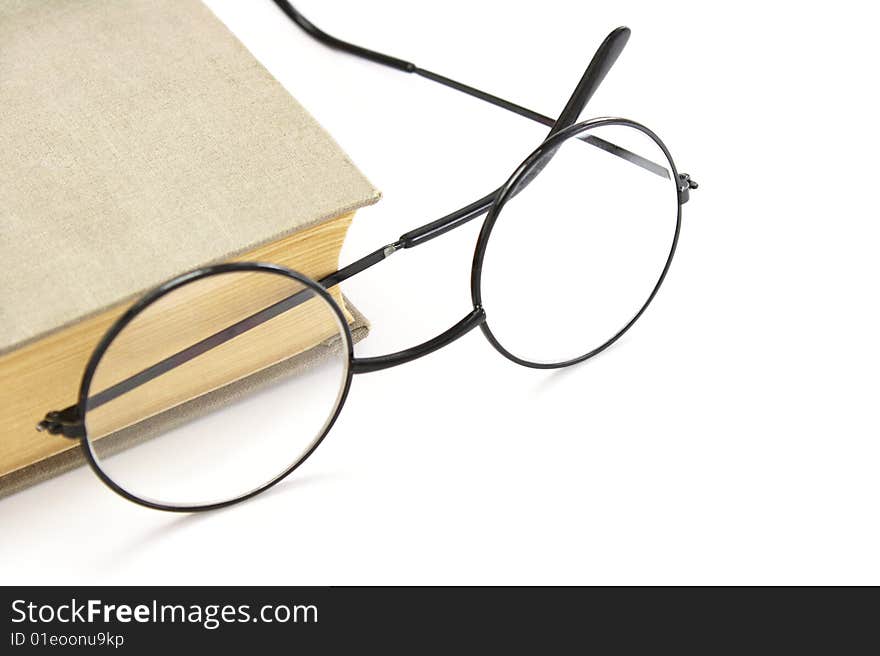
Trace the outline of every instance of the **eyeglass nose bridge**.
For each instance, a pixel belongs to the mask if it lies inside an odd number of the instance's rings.
[[[476,306],[468,315],[451,327],[430,340],[404,350],[381,356],[362,358],[353,358],[351,365],[353,374],[367,373],[390,368],[418,359],[450,344],[485,322],[486,314],[482,307]]]

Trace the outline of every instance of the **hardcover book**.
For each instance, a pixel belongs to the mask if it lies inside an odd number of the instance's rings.
[[[355,211],[378,200],[379,194],[334,141],[198,0],[130,0],[125,2],[46,0],[0,0],[0,225],[0,262],[4,263],[0,291],[0,496],[80,463],[76,442],[33,430],[45,411],[75,403],[80,376],[93,348],[110,325],[138,295],[180,273],[203,265],[234,259],[274,262],[317,278],[337,270],[339,252]],[[334,289],[330,291],[346,313],[356,340],[366,334],[366,320]],[[289,355],[308,359],[306,344]]]

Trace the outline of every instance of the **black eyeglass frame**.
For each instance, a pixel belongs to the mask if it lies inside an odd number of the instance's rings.
[[[349,394],[354,372],[353,366],[354,358],[352,333],[344,314],[326,288],[303,274],[279,265],[259,262],[229,262],[197,269],[174,278],[144,296],[123,314],[110,328],[96,347],[86,366],[79,390],[76,412],[80,420],[82,433],[79,437],[83,452],[91,469],[110,489],[130,501],[152,509],[174,512],[194,512],[218,509],[246,500],[268,489],[288,476],[308,459],[325,438],[335,423]],[[172,505],[160,503],[133,494],[117,483],[103,469],[87,435],[85,419],[89,410],[94,408],[90,392],[93,378],[107,350],[119,334],[146,309],[169,294],[185,286],[213,276],[240,272],[261,272],[289,277],[305,287],[298,294],[309,291],[329,305],[339,325],[344,342],[343,347],[346,357],[346,369],[336,404],[322,430],[307,451],[294,463],[266,483],[235,498],[214,503],[194,505]],[[306,294],[303,302],[314,297]]]
[[[471,274],[471,293],[474,307],[482,307],[481,282],[484,256],[494,227],[505,205],[536,175],[533,171],[541,167],[563,143],[585,131],[601,127],[617,125],[624,126],[640,131],[651,139],[663,152],[672,171],[673,179],[677,179],[679,174],[669,151],[656,134],[646,127],[631,120],[619,118],[599,118],[585,121],[568,127],[550,136],[525,160],[501,189],[485,219],[477,240]],[[538,369],[557,369],[577,364],[597,355],[611,346],[623,336],[643,314],[655,297],[668,273],[677,247],[681,229],[683,201],[679,193],[675,227],[667,258],[656,283],[644,303],[627,323],[603,343],[581,356],[560,362],[542,363],[526,360],[515,355],[505,348],[492,332],[488,321],[484,320],[480,327],[486,338],[499,353],[518,365]]]
[[[516,364],[539,369],[563,368],[587,360],[608,348],[633,326],[654,299],[669,270],[679,239],[682,215],[681,208],[697,185],[687,174],[679,174],[669,150],[656,134],[641,124],[623,118],[597,118],[574,124],[581,111],[620,54],[629,37],[628,28],[618,28],[607,37],[596,53],[569,101],[542,144],[522,162],[505,184],[490,194],[450,214],[403,234],[399,239],[316,281],[297,272],[277,265],[254,262],[233,262],[205,267],[178,276],[143,296],[114,323],[93,351],[81,380],[77,404],[60,411],[50,411],[37,427],[50,433],[80,440],[88,463],[97,476],[116,493],[133,502],[155,509],[176,512],[190,512],[217,509],[243,501],[264,491],[292,473],[316,450],[336,421],[348,395],[353,375],[387,369],[425,356],[451,343],[479,326],[489,342],[497,351]],[[107,349],[119,333],[143,310],[172,291],[206,277],[240,271],[259,271],[289,276],[330,304],[343,327],[348,366],[342,390],[328,423],[310,448],[293,465],[264,485],[236,498],[203,505],[172,506],[137,497],[117,484],[103,471],[94,454],[86,433],[85,417],[91,406],[89,394],[94,374]],[[517,357],[502,346],[489,327],[481,296],[481,281],[483,261],[492,230],[504,205],[536,176],[559,146],[571,138],[581,138],[592,129],[612,125],[626,126],[638,130],[653,140],[665,155],[669,168],[668,177],[675,181],[678,194],[676,225],[667,260],[650,295],[632,319],[603,344],[577,358],[553,364],[530,362]],[[379,263],[399,250],[420,245],[470,221],[486,213],[475,247],[470,280],[472,309],[464,318],[432,339],[407,349],[386,355],[361,358],[354,357],[352,333],[340,308],[327,290]],[[273,1],[311,35],[332,47],[409,72],[417,72],[430,79],[441,77],[397,59],[342,42],[318,30],[284,0]],[[543,123],[548,120],[535,112],[446,78],[437,81]],[[665,168],[607,142],[583,140],[659,175],[658,169]]]

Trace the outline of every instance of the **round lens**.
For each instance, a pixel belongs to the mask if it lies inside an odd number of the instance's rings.
[[[561,142],[556,149],[539,151],[512,179],[513,190],[487,219],[489,234],[482,260],[482,271],[477,270],[475,291],[488,316],[486,328],[504,353],[523,364],[542,366],[561,365],[587,357],[615,339],[633,323],[656,292],[673,250],[678,228],[679,204],[673,165],[655,137],[630,124],[607,124],[590,125]]]
[[[253,265],[199,277],[154,295],[120,329],[99,356],[86,391],[85,413],[86,443],[92,460],[107,479],[129,496],[152,505],[173,508],[196,508],[232,501],[262,489],[292,471],[314,450],[334,420],[348,388],[351,343],[344,312],[316,283],[290,272]]]

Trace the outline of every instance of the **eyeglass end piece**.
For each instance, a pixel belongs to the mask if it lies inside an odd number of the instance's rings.
[[[45,418],[36,424],[35,429],[39,432],[47,432],[52,435],[60,435],[70,438],[78,438],[84,436],[84,426],[79,417],[77,406],[70,406],[60,411],[51,411],[46,414]]]
[[[687,203],[690,197],[689,191],[696,190],[699,188],[699,183],[691,178],[690,174],[686,173],[680,173],[678,177],[679,181],[678,189],[679,193],[680,204]]]

